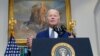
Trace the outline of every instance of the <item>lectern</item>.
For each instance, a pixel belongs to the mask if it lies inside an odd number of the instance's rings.
[[[31,56],[93,56],[91,46],[89,39],[90,38],[68,38],[70,39],[63,38],[59,38],[55,39],[51,38],[52,39],[48,38],[46,39],[33,39],[32,45],[32,49]]]

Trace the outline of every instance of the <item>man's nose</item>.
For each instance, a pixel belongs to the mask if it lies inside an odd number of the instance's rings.
[[[50,18],[53,19],[55,18]]]

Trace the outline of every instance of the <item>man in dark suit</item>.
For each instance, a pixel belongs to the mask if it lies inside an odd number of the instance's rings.
[[[51,10],[48,10],[46,17],[47,15],[47,20],[48,26],[46,30],[45,28],[45,30],[38,33],[37,32],[36,38],[68,38],[69,37],[73,38],[74,37],[70,34],[72,33],[66,32],[66,30],[62,25],[61,27],[60,20],[60,14],[58,10],[54,9],[49,9]],[[27,39],[27,41],[29,48],[30,50],[32,46],[32,39],[34,38],[30,37]],[[31,49],[28,53],[30,54]]]
[[[50,9],[50,10],[48,10],[48,12],[47,12],[47,23],[48,23],[48,26],[46,30],[42,31],[41,32],[37,33],[36,38],[67,38],[72,35],[70,33],[66,32],[66,29],[65,28],[60,27],[60,14],[58,10],[55,9]],[[56,29],[54,30],[54,27],[56,27]],[[57,30],[56,32],[55,30]],[[58,29],[58,30],[57,29]],[[61,32],[61,33],[60,33]]]
[[[60,27],[60,14],[58,10],[54,9],[49,9],[51,10],[48,10],[46,17],[47,15],[47,21],[48,25],[47,29],[38,33],[37,32],[36,38],[66,38],[71,37],[69,38],[74,38],[72,34],[68,32],[65,31],[67,30],[63,27]],[[31,48],[32,44],[32,42],[33,36],[31,36],[27,38],[27,43],[29,48]],[[53,31],[53,35],[52,33]],[[61,30],[60,31],[60,29],[61,29]],[[52,35],[52,36],[51,37],[51,35]]]

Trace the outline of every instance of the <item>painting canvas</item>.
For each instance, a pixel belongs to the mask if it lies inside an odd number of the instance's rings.
[[[39,32],[45,29],[47,27],[46,23],[47,25],[46,20],[46,14],[49,9],[56,9],[60,11],[61,19],[61,23],[64,24],[65,24],[66,20],[66,1],[64,0],[14,0],[14,19],[18,20],[17,21],[17,24],[16,24],[14,29],[15,33],[15,38],[18,39],[25,39],[30,36],[33,36],[35,39],[36,37],[37,32]]]

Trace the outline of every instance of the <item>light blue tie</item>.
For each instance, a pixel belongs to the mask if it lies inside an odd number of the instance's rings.
[[[54,38],[54,31],[52,29],[51,33],[50,38]]]

